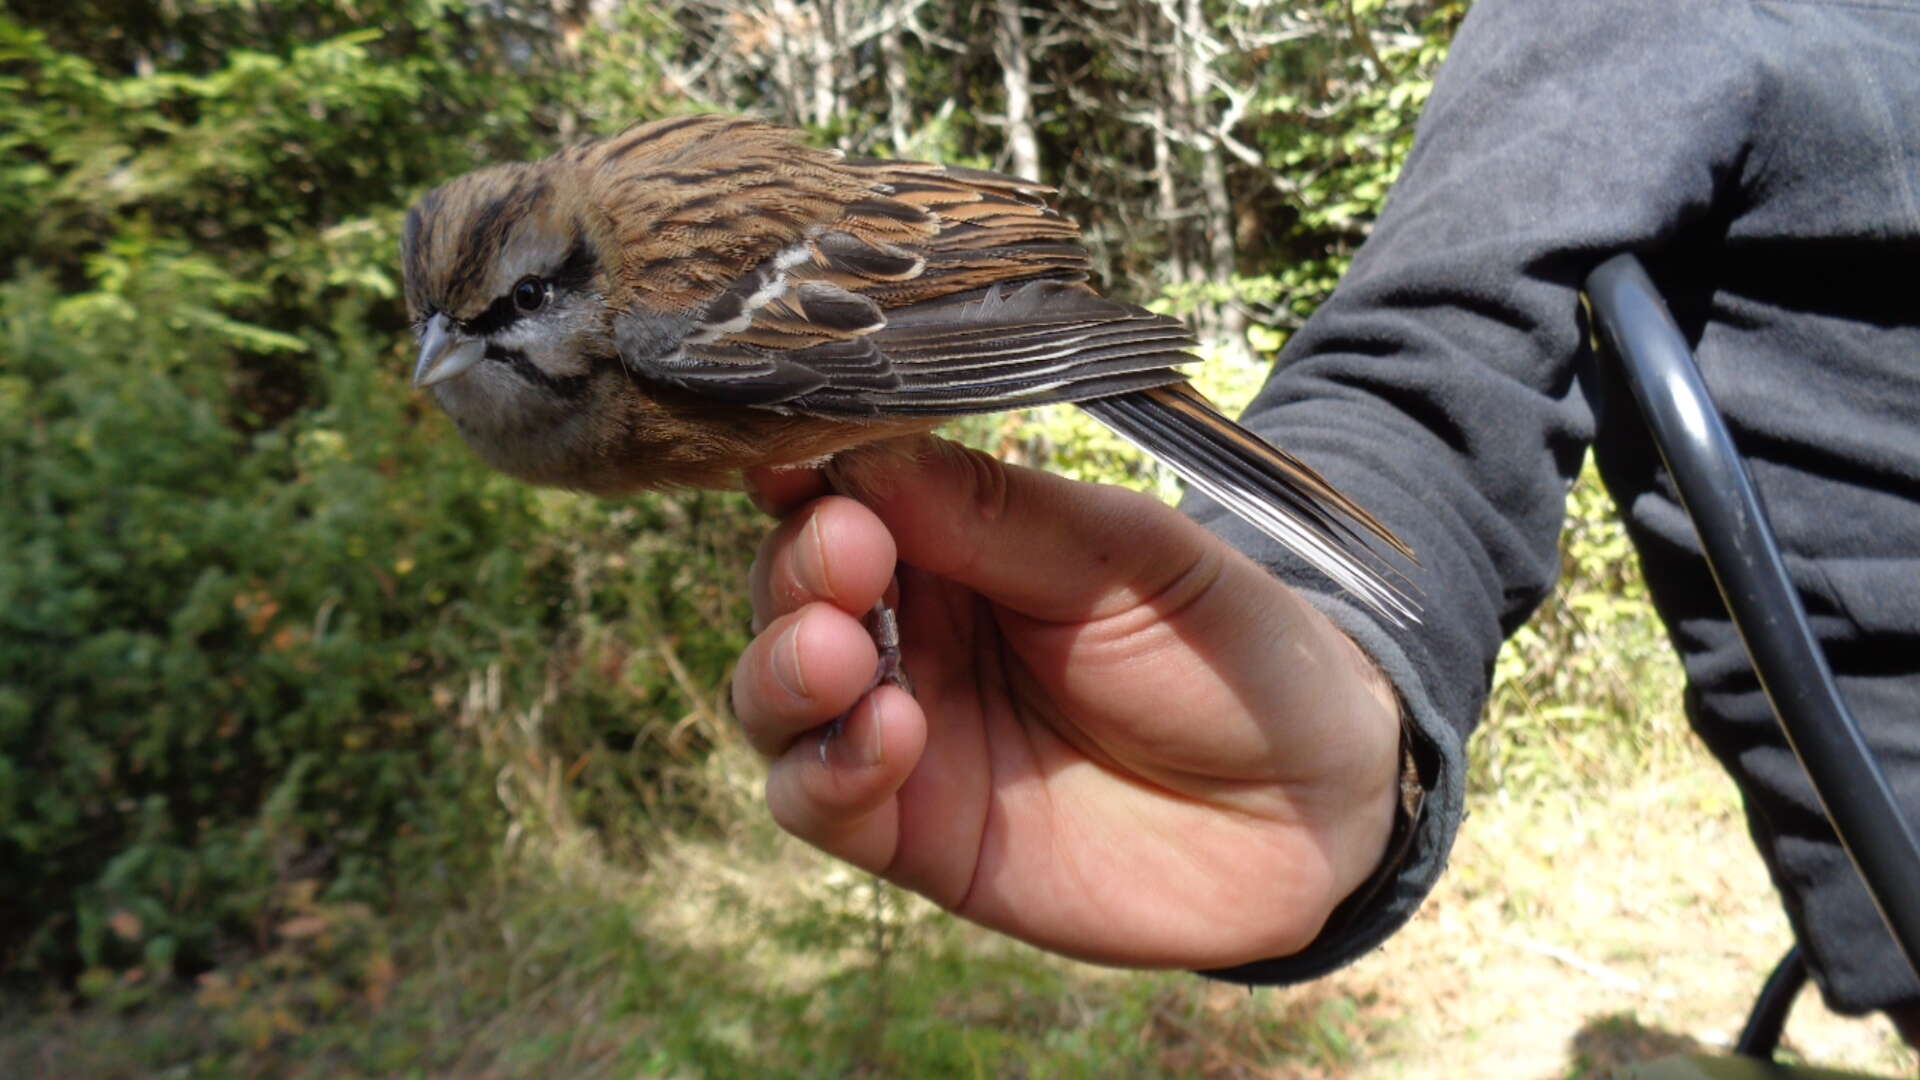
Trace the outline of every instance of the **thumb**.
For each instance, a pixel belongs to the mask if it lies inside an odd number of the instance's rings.
[[[1154,499],[1122,488],[1076,481],[1006,463],[946,440],[926,436],[905,446],[895,443],[842,455],[828,467],[836,488],[867,505],[894,535],[900,561],[963,585],[1016,612],[1045,621],[1080,621],[1126,610],[1158,594],[1214,554],[1215,542],[1200,526]]]

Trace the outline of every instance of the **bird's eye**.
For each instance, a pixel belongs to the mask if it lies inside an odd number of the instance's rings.
[[[548,284],[537,277],[527,277],[517,282],[512,294],[515,305],[522,312],[535,312],[544,305],[548,296]]]

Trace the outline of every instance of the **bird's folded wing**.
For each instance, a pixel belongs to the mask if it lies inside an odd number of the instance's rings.
[[[628,257],[634,293],[615,325],[615,344],[632,372],[729,403],[848,418],[893,413],[939,415],[1074,400],[1174,381],[1192,339],[1178,322],[1102,298],[1083,285],[1090,265],[1076,226],[1047,204],[1048,187],[993,173],[921,163],[841,158],[792,143],[790,134],[745,122],[727,123],[727,168],[689,169],[688,153],[712,151],[711,142],[675,150],[675,168],[633,175],[647,191],[673,195],[639,214]],[[617,154],[632,140],[688,138],[687,128],[670,125],[611,143],[604,153]],[[764,160],[765,168],[744,172],[735,159]],[[753,223],[751,242],[740,238],[740,222]]]
[[[793,413],[850,419],[883,415],[956,415],[1085,400],[1183,380],[1174,366],[1193,362],[1191,333],[1178,321],[1100,297],[1078,283],[1040,280],[1005,288],[997,285],[889,311],[824,281],[803,281],[760,309],[739,331],[689,335],[685,346],[670,358],[628,360],[636,372],[718,400],[770,407]]]

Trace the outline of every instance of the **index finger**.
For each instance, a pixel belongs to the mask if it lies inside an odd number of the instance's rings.
[[[856,451],[838,456],[830,467],[835,484],[871,511],[893,542],[898,561],[962,585],[1020,615],[1049,622],[1079,622],[1130,610],[1150,598],[1173,604],[1186,594],[1166,592],[1182,580],[1196,587],[1215,577],[1225,545],[1180,513],[1150,497],[1118,487],[1082,482],[1001,462],[981,452],[938,439],[928,439],[915,455],[866,455]]]

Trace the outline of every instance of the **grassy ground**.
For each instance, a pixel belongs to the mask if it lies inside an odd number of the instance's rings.
[[[1703,753],[1670,762],[1636,782],[1598,791],[1545,790],[1522,798],[1480,797],[1452,859],[1449,875],[1416,921],[1379,952],[1337,977],[1343,992],[1399,1001],[1421,1053],[1373,1058],[1355,1077],[1604,1076],[1611,1066],[1677,1051],[1722,1050],[1732,1042],[1764,977],[1791,940],[1785,920],[1749,841],[1732,784]],[[1795,1009],[1785,1042],[1805,1061],[1912,1076],[1917,1066],[1883,1019],[1857,1020],[1834,1016],[1809,992]]]
[[[734,746],[709,765],[708,787],[743,807],[732,828],[699,838],[654,836],[631,851],[611,852],[566,817],[562,773],[525,754],[502,756],[501,789],[523,817],[505,871],[462,912],[375,914],[314,904],[279,929],[279,946],[263,961],[126,1009],[41,1010],[0,1033],[0,1076],[421,1076],[425,1077],[819,1075],[1332,1077],[1599,1076],[1612,1065],[1678,1049],[1725,1046],[1788,936],[1725,779],[1705,757],[1676,742],[1650,755],[1648,768],[1595,785],[1593,761],[1565,758],[1570,781],[1479,795],[1446,881],[1411,927],[1351,969],[1311,987],[1251,994],[1180,975],[1140,975],[1076,966],[991,937],[782,840],[751,809],[755,766]],[[1916,1068],[1884,1023],[1833,1018],[1809,995],[1790,1024],[1788,1044],[1809,1060],[1905,1076]]]

